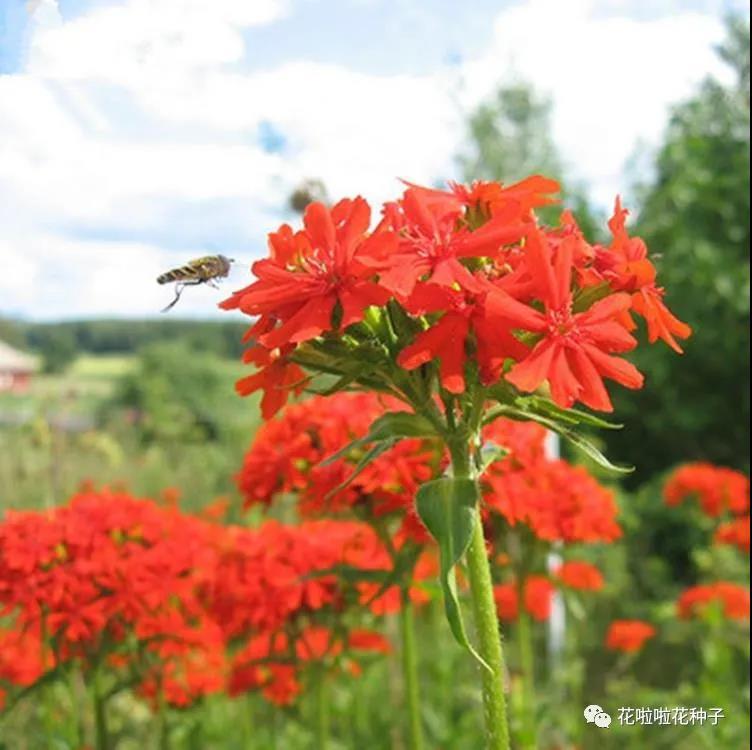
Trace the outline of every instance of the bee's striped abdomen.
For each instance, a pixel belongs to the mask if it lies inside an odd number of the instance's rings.
[[[196,269],[190,265],[186,265],[181,267],[173,269],[160,275],[157,279],[158,284],[163,284],[175,281],[193,279],[197,277]]]

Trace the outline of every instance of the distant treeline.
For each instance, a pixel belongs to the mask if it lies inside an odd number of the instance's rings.
[[[140,320],[95,319],[49,323],[36,323],[4,319],[0,321],[0,339],[10,344],[40,354],[43,358],[47,369],[54,370],[64,367],[71,358],[80,353],[101,354],[122,354],[133,353],[152,343],[166,341],[178,341],[192,348],[223,357],[238,357],[243,349],[241,338],[247,327],[246,323],[234,321],[217,321],[144,319]]]

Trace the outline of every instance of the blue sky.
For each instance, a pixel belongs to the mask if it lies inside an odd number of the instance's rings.
[[[284,198],[304,177],[322,177],[333,197],[360,192],[376,203],[398,192],[397,176],[427,182],[456,177],[454,157],[464,141],[463,117],[502,81],[523,78],[554,99],[553,134],[574,176],[586,183],[596,204],[606,209],[616,191],[630,193],[625,164],[635,152],[645,157],[659,140],[671,104],[690,94],[704,76],[725,74],[712,48],[723,37],[722,16],[745,5],[738,2],[641,0],[538,0],[460,3],[443,0],[158,0],[0,0],[0,265],[0,314],[37,318],[150,315],[163,306],[165,293],[152,279],[165,268],[206,252],[223,252],[243,260],[226,289],[246,281],[248,262],[264,253],[265,234],[285,219]],[[214,314],[220,294],[210,289],[193,289],[175,313],[196,316]]]

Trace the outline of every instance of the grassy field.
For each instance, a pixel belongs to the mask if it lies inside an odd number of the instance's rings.
[[[80,356],[63,374],[41,374],[35,377],[28,392],[21,394],[0,394],[0,509],[49,506],[61,503],[83,484],[123,486],[138,494],[157,495],[167,487],[179,488],[188,507],[201,507],[219,495],[231,495],[234,490],[232,479],[257,421],[254,400],[242,400],[234,393],[233,384],[243,371],[238,361],[211,359],[211,366],[221,386],[221,403],[213,406],[224,426],[218,440],[183,439],[179,434],[170,439],[146,439],[132,412],[112,405],[124,376],[135,372],[139,362],[135,356]]]

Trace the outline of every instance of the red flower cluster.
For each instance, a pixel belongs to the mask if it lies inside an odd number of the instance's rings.
[[[19,629],[0,630],[0,710],[4,707],[6,694],[5,687],[10,686],[27,687],[35,683],[47,668],[54,666],[53,655],[43,645],[39,637],[32,632],[24,632]]]
[[[545,430],[538,425],[498,419],[485,429],[483,435],[486,440],[510,450],[510,454],[502,460],[491,464],[484,479],[486,484],[485,503],[490,510],[500,514],[510,524],[524,523],[540,538],[548,541],[583,542],[613,541],[621,536],[621,530],[616,520],[617,508],[612,492],[602,486],[582,467],[573,466],[565,461],[547,459],[544,450]]]
[[[607,648],[628,653],[633,653],[641,650],[647,641],[656,635],[656,628],[649,623],[639,620],[617,620],[612,622],[607,633],[605,643]]]
[[[508,188],[498,183],[477,183],[444,191],[409,185],[397,202],[385,204],[381,221],[370,231],[371,209],[363,198],[344,199],[331,208],[315,202],[307,207],[300,232],[285,225],[269,236],[269,257],[252,265],[256,280],[221,304],[226,309],[238,309],[258,319],[246,336],[255,343],[246,359],[260,370],[237,385],[242,394],[264,389],[263,412],[267,418],[282,406],[289,392],[304,376],[295,361],[307,343],[362,326],[379,336],[366,317],[366,309],[393,301],[414,324],[411,337],[397,333],[401,348],[396,362],[408,371],[438,359],[440,382],[445,390],[456,395],[466,390],[467,364],[475,365],[481,383],[489,386],[503,377],[523,392],[534,391],[547,380],[556,403],[567,408],[577,400],[599,411],[613,408],[602,380],[610,379],[630,388],[642,387],[643,376],[621,355],[635,347],[633,312],[645,318],[650,342],[661,338],[679,352],[676,338],[686,338],[691,331],[667,310],[643,241],[629,236],[624,225],[627,213],[617,201],[611,222],[612,242],[603,246],[588,244],[570,213],[564,211],[559,228],[540,227],[533,209],[554,202],[558,184],[543,177],[532,177]]]
[[[543,621],[550,617],[553,597],[556,587],[544,576],[532,575],[525,578],[523,588],[523,605],[528,614],[536,620]],[[512,621],[517,619],[519,615],[519,595],[517,583],[513,581],[494,586],[494,594],[499,618],[506,621]]]
[[[301,663],[339,655],[344,649],[384,651],[386,644],[377,634],[364,631],[334,633],[325,628],[308,624],[315,615],[343,612],[349,603],[370,604],[371,612],[380,613],[386,608],[399,606],[399,596],[390,591],[372,603],[375,584],[356,582],[350,594],[336,575],[337,566],[388,573],[390,566],[388,555],[370,528],[362,523],[322,520],[307,522],[297,526],[285,526],[271,520],[258,529],[229,528],[225,547],[221,553],[209,606],[211,617],[220,624],[226,640],[242,645],[230,658],[229,689],[232,694],[259,688],[268,699],[278,703],[290,703],[300,691],[299,671]]]
[[[735,515],[748,514],[750,494],[749,479],[740,472],[708,463],[699,462],[681,466],[670,475],[664,487],[664,497],[667,504],[671,506],[677,505],[690,496],[697,498],[704,513],[711,517],[717,517],[727,511]]]
[[[374,613],[400,604],[392,592],[372,603],[376,584],[340,581],[336,567],[389,572],[391,559],[369,526],[357,522],[313,521],[289,528],[271,521],[258,529],[219,526],[147,501],[120,494],[91,492],[74,497],[68,505],[49,512],[10,513],[0,525],[0,613],[13,625],[0,634],[0,680],[19,687],[33,683],[55,665],[76,658],[86,666],[103,657],[113,670],[122,669],[139,674],[141,694],[183,706],[203,695],[225,689],[226,684],[263,689],[270,699],[289,701],[296,693],[301,631],[314,626],[317,612],[338,626],[339,649],[383,650],[386,644],[364,631],[347,632],[339,617],[351,604],[369,602]],[[238,677],[241,670],[252,671],[253,679]],[[316,657],[316,650],[304,652],[308,661]],[[251,662],[250,655],[264,663],[263,667]]]
[[[714,539],[716,543],[735,546],[742,552],[749,554],[750,550],[750,516],[748,515],[743,517],[737,518],[730,522],[719,525],[715,533]]]
[[[418,486],[433,476],[436,456],[418,440],[403,440],[371,462],[343,490],[332,492],[350,477],[361,455],[357,451],[330,464],[322,465],[323,461],[356,440],[365,436],[371,423],[387,409],[401,405],[394,400],[363,393],[340,393],[327,398],[314,397],[286,408],[279,418],[266,422],[256,434],[237,478],[239,488],[248,506],[258,503],[268,505],[278,496],[294,492],[303,517],[353,510],[361,517],[374,518],[397,512],[403,516],[405,531],[419,540],[425,539],[425,532],[414,513],[413,500]]]
[[[725,618],[741,620],[749,619],[750,609],[750,598],[749,589],[734,583],[726,581],[720,581],[714,583],[695,586],[683,591],[677,603],[678,614],[682,618],[687,619],[699,613],[707,606],[715,602],[721,606]]]
[[[573,560],[565,562],[554,571],[554,576],[564,585],[570,588],[582,590],[597,591],[602,589],[604,585],[604,579],[602,574],[597,567],[587,562]]]
[[[279,705],[289,705],[301,692],[300,668],[311,662],[329,662],[342,659],[345,651],[349,654],[346,665],[352,675],[360,674],[360,664],[353,658],[359,653],[367,652],[384,654],[392,650],[389,642],[377,632],[366,630],[352,630],[343,634],[336,634],[326,627],[308,626],[297,632],[294,644],[286,633],[280,632],[253,637],[235,655],[227,689],[230,695],[236,695],[259,688],[268,700]]]

